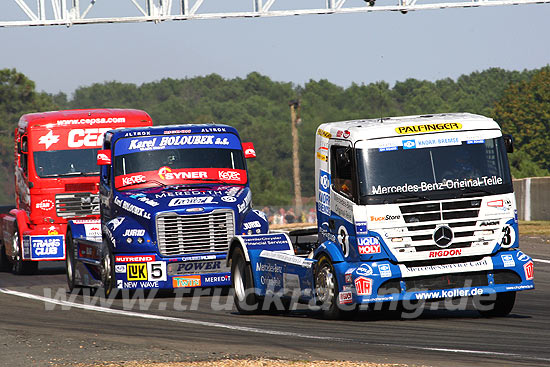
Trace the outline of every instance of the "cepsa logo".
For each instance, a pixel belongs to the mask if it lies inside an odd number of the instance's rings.
[[[69,132],[67,145],[71,148],[90,147],[98,147],[102,145],[103,141],[103,137],[105,132],[112,128],[90,128],[88,129],[74,129]]]

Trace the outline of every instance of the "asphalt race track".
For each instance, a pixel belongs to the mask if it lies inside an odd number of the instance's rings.
[[[353,321],[327,321],[306,310],[296,310],[289,314],[242,316],[227,308],[227,297],[199,296],[198,292],[177,298],[170,293],[132,303],[127,299],[114,299],[110,308],[102,307],[99,298],[93,306],[83,295],[72,296],[66,293],[64,263],[41,264],[38,276],[17,276],[0,272],[0,366],[45,366],[112,361],[146,360],[163,362],[232,357],[269,357],[306,360],[358,360],[415,365],[446,366],[550,366],[550,315],[548,303],[550,299],[550,241],[546,239],[521,237],[522,250],[535,258],[536,291],[519,292],[514,310],[507,318],[481,318],[470,306],[465,310],[450,311],[432,308],[434,304],[428,304],[420,317],[412,320],[396,320],[380,312],[363,312]]]

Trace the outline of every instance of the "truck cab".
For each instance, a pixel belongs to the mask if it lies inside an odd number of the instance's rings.
[[[534,288],[532,259],[520,250],[517,214],[507,155],[513,148],[511,136],[503,135],[497,123],[487,117],[463,113],[334,122],[320,125],[316,133],[315,166],[316,170],[317,242],[312,244],[308,259],[297,260],[292,251],[297,252],[296,246],[289,241],[287,246],[257,248],[248,245],[249,239],[243,236],[235,240],[232,248],[239,248],[249,262],[254,286],[260,289],[258,296],[265,296],[267,289],[260,280],[268,274],[260,269],[281,269],[280,274],[269,274],[281,278],[280,284],[296,273],[300,277],[293,283],[301,292],[310,287],[309,297],[330,305],[325,314],[332,318],[340,314],[339,306],[390,302],[436,300],[466,296],[495,295],[491,311],[479,310],[486,315],[503,315],[509,313],[514,304],[516,291]],[[273,252],[285,251],[284,260],[274,260]],[[241,283],[238,287],[249,288],[245,277],[240,277]],[[235,302],[246,305],[246,298],[242,297]],[[296,268],[297,262],[306,265]]]
[[[87,220],[87,227],[90,232],[100,233],[98,222],[100,212],[98,191],[99,177],[99,170],[96,164],[96,156],[103,143],[103,135],[107,130],[124,127],[151,126],[152,121],[149,115],[143,111],[122,109],[89,109],[45,112],[26,114],[21,117],[15,130],[15,208],[8,213],[2,215],[2,242],[0,246],[1,265],[5,268],[9,268],[12,262],[14,272],[18,274],[35,272],[39,261],[64,260],[66,255],[64,240],[67,222],[72,219]]]
[[[236,130],[230,126],[218,124],[194,125],[193,124],[117,130],[106,132],[103,149],[98,152],[98,163],[101,168],[100,180],[101,234],[100,240],[87,238],[83,226],[75,221],[69,225],[67,271],[70,288],[82,286],[103,286],[106,295],[110,295],[113,289],[171,289],[230,285],[230,275],[225,260],[229,239],[238,234],[266,233],[268,229],[267,219],[261,212],[252,210],[252,198],[247,171],[246,159],[256,155],[252,143],[242,143]]]

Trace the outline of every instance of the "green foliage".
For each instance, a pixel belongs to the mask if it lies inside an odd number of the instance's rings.
[[[456,81],[448,78],[433,82],[411,79],[396,83],[393,87],[383,81],[367,84],[353,84],[345,89],[326,80],[309,81],[302,86],[272,80],[254,71],[244,78],[226,79],[217,74],[183,79],[165,79],[140,85],[112,81],[79,88],[70,99],[63,92],[52,96],[36,93],[32,81],[12,70],[0,70],[0,123],[12,130],[21,113],[58,108],[95,108],[110,107],[143,109],[150,113],[156,125],[191,123],[223,123],[237,127],[244,141],[253,141],[256,148],[257,158],[248,162],[255,206],[273,206],[290,205],[293,199],[292,154],[289,101],[298,98],[301,102],[301,122],[299,126],[299,149],[301,170],[302,194],[307,197],[314,197],[314,140],[317,126],[323,122],[442,112],[469,112],[492,116],[501,123],[506,132],[514,134],[516,141],[516,152],[510,156],[514,177],[545,175],[550,171],[550,153],[545,152],[550,117],[550,77],[548,68],[519,72],[493,68],[461,76]],[[11,170],[12,137],[4,134],[2,138],[2,166]]]
[[[0,69],[0,177],[0,181],[4,182],[4,190],[0,190],[0,203],[7,204],[13,204],[14,192],[13,164],[14,148],[13,133],[21,116],[26,113],[51,110],[56,108],[52,97],[44,93],[39,93],[35,91],[35,84],[23,74],[18,72],[14,69]]]
[[[546,175],[550,169],[550,155],[548,149],[548,143],[550,139],[550,66],[540,70],[529,80],[511,84],[503,96],[495,105],[493,115],[500,123],[504,132],[511,134],[515,137],[515,147],[521,154],[515,158],[512,164],[515,173],[524,177],[533,173]]]

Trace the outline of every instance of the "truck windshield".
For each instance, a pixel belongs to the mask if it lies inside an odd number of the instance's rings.
[[[499,138],[458,141],[453,145],[438,146],[421,148],[415,145],[414,140],[404,140],[402,146],[356,150],[358,168],[360,201],[365,204],[384,203],[391,203],[405,201],[419,201],[431,198],[455,198],[467,196],[507,193],[512,192],[512,183],[503,138]]]
[[[150,136],[120,139],[116,142],[114,164],[115,184],[117,188],[136,185],[156,182],[168,185],[194,183],[207,181],[236,184],[243,184],[247,182],[245,161],[239,138],[232,134],[212,134],[208,135],[175,135],[154,137]]]
[[[96,149],[75,149],[65,150],[43,151],[37,151],[33,152],[34,164],[37,176],[43,178],[70,176],[90,176],[99,174],[99,168],[97,165],[97,156],[98,148]]]

